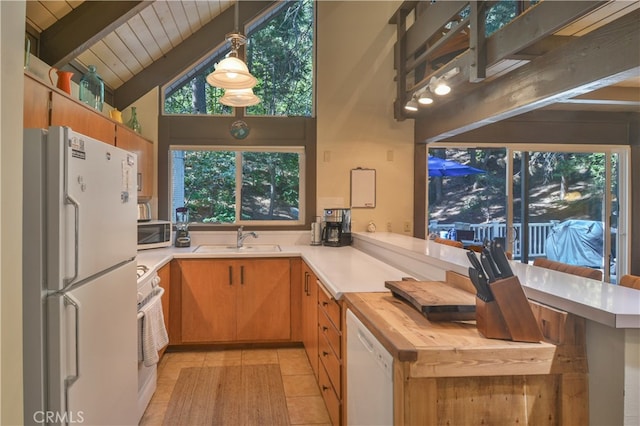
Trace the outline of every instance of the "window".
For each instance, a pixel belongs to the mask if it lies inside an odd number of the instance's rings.
[[[304,204],[304,149],[300,147],[274,148],[250,148],[212,147],[204,148],[172,147],[170,156],[171,212],[175,214],[175,209],[184,206],[188,208],[191,222],[206,224],[281,224],[285,222],[289,224],[302,224],[304,216],[302,211]]]
[[[442,145],[432,144],[428,151],[428,230],[443,236],[452,236],[452,229],[468,231],[476,242],[497,238],[504,239],[515,259],[528,264],[539,257],[602,270],[605,281],[615,283],[618,277],[628,272],[628,222],[629,218],[628,191],[628,149],[619,147],[580,145],[564,145],[562,150],[556,145],[532,145],[523,150],[521,145],[503,147],[489,144],[482,147],[465,147],[461,144]],[[448,167],[454,167],[449,175],[438,169],[432,171],[432,165],[439,164],[435,161],[449,161]]]
[[[247,108],[247,115],[288,116],[313,116],[313,97],[314,17],[314,1],[308,0],[298,1],[278,2],[271,11],[247,28],[245,34],[248,38],[246,61],[250,71],[258,80],[258,84],[253,88],[254,92],[261,100],[260,104]],[[232,115],[233,108],[220,104],[219,100],[224,93],[222,89],[210,86],[205,80],[206,76],[214,70],[214,65],[224,58],[229,52],[230,46],[225,42],[208,57],[164,89],[164,114],[201,114]]]

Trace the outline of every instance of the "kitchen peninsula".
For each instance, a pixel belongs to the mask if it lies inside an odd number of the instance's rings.
[[[513,263],[514,269],[521,281],[529,298],[571,314],[580,321],[584,318],[589,375],[589,416],[591,424],[614,423],[623,424],[625,415],[629,419],[637,405],[637,387],[633,381],[637,379],[638,347],[638,333],[640,325],[640,296],[627,289],[586,280],[579,281],[585,288],[569,290],[576,285],[569,276]],[[150,250],[139,252],[138,261],[159,268],[174,259],[220,257],[254,257],[258,256],[300,258],[309,266],[330,296],[342,302],[360,298],[371,303],[382,303],[381,298],[390,297],[384,286],[385,281],[401,279],[410,276],[423,280],[445,280],[447,270],[465,275],[467,267],[464,250],[435,245],[431,242],[392,233],[354,234],[354,247],[331,248],[325,247],[312,247],[306,244],[302,232],[270,236],[267,231],[261,235],[261,242],[280,244],[281,252],[261,254],[202,254],[193,252],[198,244],[212,244],[221,242],[207,240],[207,233],[193,233],[194,244],[193,248]],[[541,356],[539,363],[527,361],[522,363],[522,372],[529,368],[538,373],[553,364],[549,356]],[[582,375],[586,366],[578,356],[570,367]],[[382,344],[386,343],[390,352],[396,351],[390,339],[380,338]],[[543,343],[536,346],[538,352],[549,351],[550,345]],[[492,345],[504,345],[509,342],[491,341]],[[596,294],[596,287],[600,296],[597,300],[589,295]],[[410,331],[396,330],[402,334],[410,335]],[[463,368],[460,374],[469,375]],[[502,350],[495,352],[498,359]],[[571,301],[565,297],[576,296]]]

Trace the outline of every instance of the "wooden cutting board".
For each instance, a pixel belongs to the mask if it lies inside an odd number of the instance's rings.
[[[385,281],[385,287],[390,289],[395,297],[404,300],[432,321],[450,321],[475,320],[475,295],[460,289],[451,286],[443,282],[437,281],[418,281],[408,280],[406,281]]]

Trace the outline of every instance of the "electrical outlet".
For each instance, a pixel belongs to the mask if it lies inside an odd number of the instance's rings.
[[[410,233],[411,231],[411,225],[409,221],[405,221],[404,224],[404,232],[406,233]]]
[[[388,232],[392,232],[392,226],[391,222],[387,222],[387,230]]]

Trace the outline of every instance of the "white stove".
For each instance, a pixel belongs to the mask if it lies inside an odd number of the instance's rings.
[[[144,315],[141,309],[148,303],[154,303],[157,297],[161,297],[164,291],[159,285],[160,279],[156,271],[140,263],[137,267],[137,299],[138,313],[137,317],[138,337],[138,422],[141,419],[157,387],[157,364],[150,366],[145,366],[142,357],[142,348],[143,340],[142,335]]]

